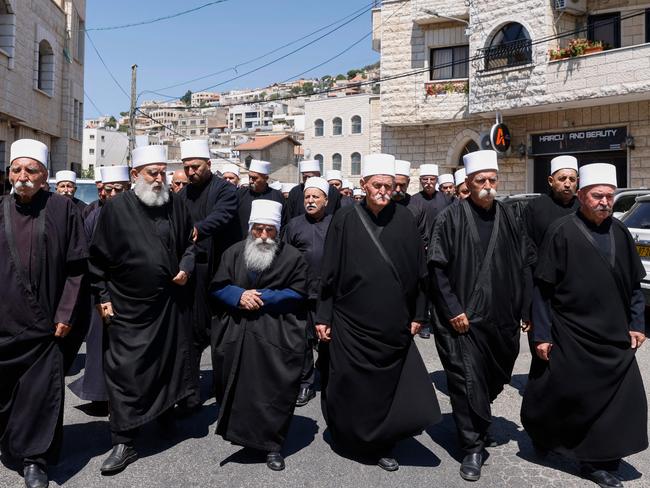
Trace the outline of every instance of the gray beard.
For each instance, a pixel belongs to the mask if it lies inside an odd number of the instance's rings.
[[[265,244],[261,238],[255,238],[249,235],[246,240],[244,252],[244,259],[247,270],[258,273],[260,273],[268,269],[274,260],[278,247],[278,242],[268,239]]]
[[[166,182],[163,182],[161,190],[157,192],[152,189],[153,183],[147,183],[140,174],[133,185],[133,191],[140,201],[147,206],[154,207],[158,207],[166,204],[169,200],[169,190]]]

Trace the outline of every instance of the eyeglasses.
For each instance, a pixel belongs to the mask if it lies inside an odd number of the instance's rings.
[[[121,185],[116,185],[112,186],[108,185],[104,185],[103,187],[103,191],[107,193],[119,193],[123,192],[125,188]]]

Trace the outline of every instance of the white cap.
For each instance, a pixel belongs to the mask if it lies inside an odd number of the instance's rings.
[[[301,173],[308,172],[319,172],[321,171],[320,166],[320,162],[317,160],[304,160],[299,163],[299,169]]]
[[[379,154],[372,154],[364,156],[363,160],[362,177],[364,178],[375,175],[382,175],[395,176],[395,159],[392,155],[377,153]]]
[[[443,174],[438,176],[438,183],[439,187],[440,185],[449,184],[447,183],[455,184],[454,176],[451,174]]]
[[[235,174],[238,178],[240,174],[240,168],[235,164],[231,163],[227,163],[225,164],[224,164],[221,170],[221,174],[230,173]]]
[[[345,178],[342,182],[342,188],[351,190],[355,187],[354,186],[350,180],[346,179]]]
[[[463,183],[465,182],[466,176],[465,168],[461,168],[454,172],[455,185],[458,186]]]
[[[46,145],[39,141],[31,139],[21,139],[12,143],[10,150],[10,163],[19,158],[30,158],[37,161],[46,168],[48,168],[48,149]]]
[[[258,199],[251,202],[251,211],[249,219],[249,230],[253,224],[257,224],[274,225],[279,233],[281,224],[282,204],[275,201],[263,199]]]
[[[329,184],[327,180],[321,177],[311,177],[306,180],[304,187],[304,191],[310,188],[317,188],[321,190],[327,198],[329,189]]]
[[[103,167],[99,166],[95,166],[94,169],[94,181],[96,182],[100,182],[102,181],[101,168]]]
[[[594,185],[608,185],[617,187],[616,167],[614,165],[605,163],[595,163],[582,166],[579,170],[579,185],[581,189]]]
[[[408,161],[400,160],[396,160],[395,163],[395,171],[396,175],[403,175],[409,177],[410,177],[410,173],[411,163]]]
[[[289,193],[294,187],[299,186],[295,183],[282,183],[282,190],[281,188],[282,193]]]
[[[240,180],[240,186],[248,186],[249,184],[249,178],[246,174],[245,176],[242,176]]]
[[[106,183],[123,182],[130,182],[129,167],[125,165],[120,165],[118,166],[107,166],[101,167],[101,174],[102,182]]]
[[[484,171],[498,171],[497,154],[494,150],[480,150],[464,155],[463,160],[467,176],[477,172]]]
[[[282,183],[279,181],[275,181],[269,184],[270,189],[271,188],[280,191],[282,190]]]
[[[437,164],[421,164],[420,166],[419,175],[422,176],[436,176],[436,178],[439,174],[439,168]]]
[[[64,181],[68,181],[76,184],[77,176],[75,172],[74,171],[66,170],[62,170],[55,173],[55,180],[56,184],[57,184]]]
[[[578,162],[576,158],[572,156],[563,155],[555,157],[551,161],[551,166],[550,175],[552,175],[557,171],[561,169],[570,169],[578,171]]]
[[[335,180],[343,181],[342,174],[340,170],[327,170],[326,173],[325,179],[328,181]]]
[[[149,145],[145,146],[140,146],[135,148],[132,153],[132,167],[137,168],[151,164],[166,164],[167,160],[167,156],[166,147],[162,145]]]
[[[181,160],[189,159],[193,158],[202,159],[210,159],[210,152],[209,145],[207,140],[189,140],[181,141],[180,145],[181,155]]]
[[[354,188],[356,189],[353,189],[353,196],[365,196],[365,194],[362,189],[358,188]]]
[[[271,163],[266,161],[257,160],[253,159],[250,164],[249,171],[267,175],[270,173]]]

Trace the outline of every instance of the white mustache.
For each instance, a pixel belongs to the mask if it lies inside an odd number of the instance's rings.
[[[613,208],[611,206],[605,205],[598,205],[593,209],[596,211],[603,211],[612,212]]]
[[[317,208],[317,205],[313,203],[308,203],[310,204],[307,204],[306,208],[309,209],[313,209]]]
[[[389,201],[391,197],[389,195],[385,194],[378,194],[374,196],[374,199],[379,202],[385,201]]]
[[[14,188],[16,189],[20,189],[24,187],[29,188],[34,188],[34,183],[30,181],[23,182],[19,181],[18,181],[14,183]]]
[[[479,198],[482,199],[494,199],[497,195],[497,191],[494,189],[481,189],[479,193]]]

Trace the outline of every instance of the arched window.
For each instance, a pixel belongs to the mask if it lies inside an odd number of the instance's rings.
[[[337,153],[335,153],[332,157],[332,169],[335,170],[341,170],[341,165],[342,159],[341,154]]]
[[[342,135],[342,120],[340,117],[336,117],[332,120],[333,130],[332,134],[336,136],[338,135]]]
[[[354,134],[361,134],[362,130],[362,120],[360,116],[353,116],[351,120],[351,133]]]
[[[459,159],[458,166],[463,167],[464,167],[463,158],[464,155],[480,150],[478,145],[475,141],[471,140],[467,142],[467,143],[462,150],[460,154]]]
[[[360,175],[361,173],[361,157],[360,153],[356,152],[354,152],[351,156],[351,174],[354,175]]]
[[[314,123],[314,136],[317,137],[322,137],[324,134],[324,123],[322,119],[317,119]]]
[[[15,43],[16,29],[15,12],[12,3],[8,0],[0,0],[0,49],[4,54],[8,56],[10,60],[10,64],[9,68],[13,70],[13,62]]]
[[[319,161],[320,169],[321,174],[323,174],[323,164],[324,158],[322,154],[318,154],[313,158],[318,161]]]
[[[49,95],[53,95],[54,87],[54,54],[51,46],[47,40],[43,40],[39,42],[38,59],[37,88],[43,91]]]
[[[527,64],[532,62],[532,46],[529,34],[525,28],[519,23],[513,22],[505,25],[498,30],[492,37],[489,45],[485,50],[485,70],[490,70]]]

